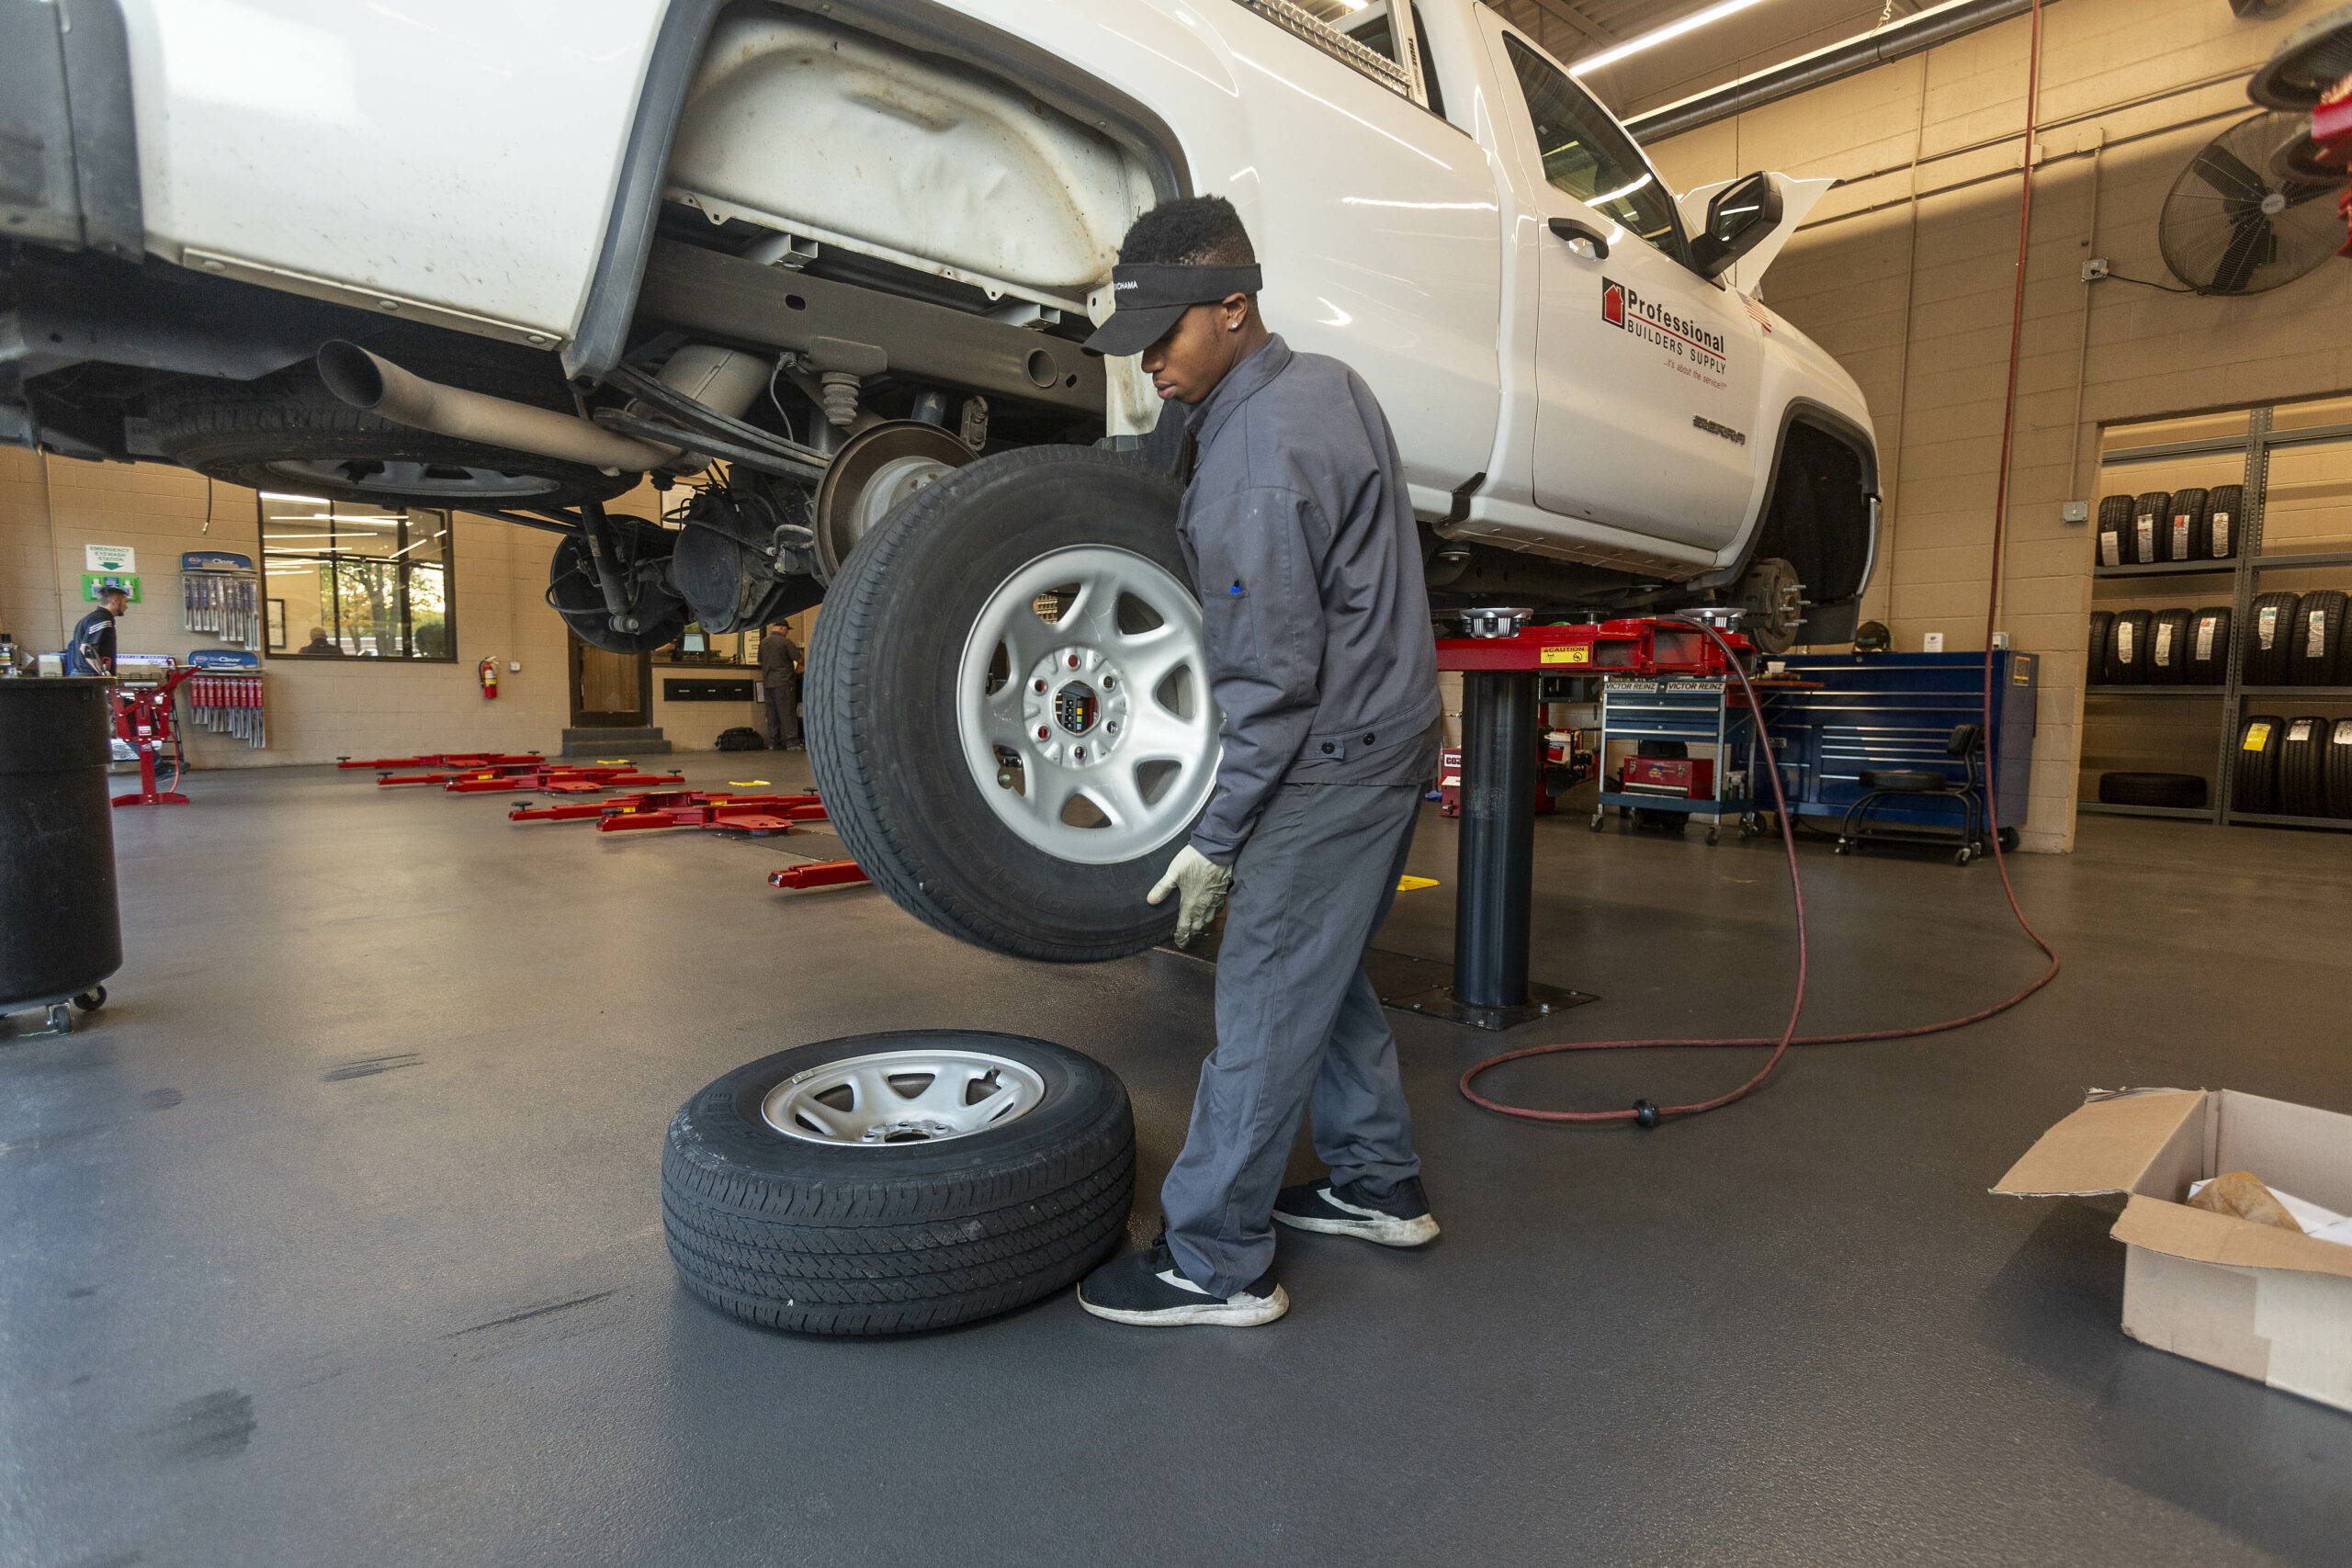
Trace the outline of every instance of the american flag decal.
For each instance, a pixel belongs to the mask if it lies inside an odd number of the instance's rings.
[[[1601,307],[1604,321],[1611,325],[1623,327],[1625,323],[1624,315],[1624,286],[1604,278],[1602,282]]]
[[[1739,297],[1747,313],[1767,333],[1774,330],[1774,323],[1770,312],[1750,296],[1742,293]]]

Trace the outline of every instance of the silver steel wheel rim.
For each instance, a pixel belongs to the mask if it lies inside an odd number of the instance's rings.
[[[876,468],[857,497],[849,523],[851,536],[845,543],[852,548],[900,505],[933,481],[955,470],[944,462],[919,455],[894,458]]]
[[[1021,840],[1062,861],[1111,865],[1136,859],[1168,843],[1192,823],[1213,785],[1219,751],[1217,713],[1210,696],[1198,602],[1177,577],[1146,557],[1111,547],[1085,546],[1047,552],[1009,576],[989,596],[967,637],[956,676],[956,717],[962,750],[983,799]],[[1044,618],[1041,604],[1058,607],[1057,618]]]
[[[798,1073],[773,1088],[762,1101],[762,1119],[776,1132],[806,1141],[837,1146],[879,1147],[959,1138],[1018,1120],[1041,1103],[1046,1089],[1041,1076],[1028,1066],[991,1053],[957,1049],[904,1049],[841,1059]]]

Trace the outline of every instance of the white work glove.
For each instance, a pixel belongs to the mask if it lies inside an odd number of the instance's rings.
[[[1148,894],[1147,902],[1157,907],[1174,890],[1182,897],[1174,940],[1182,948],[1211,923],[1225,902],[1234,880],[1231,868],[1216,863],[1188,844],[1172,860],[1164,874]]]

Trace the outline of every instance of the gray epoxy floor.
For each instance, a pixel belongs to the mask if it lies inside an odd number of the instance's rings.
[[[67,1040],[0,1039],[0,1565],[674,1563],[2344,1563],[2352,1546],[2352,1418],[2132,1344],[2117,1330],[2121,1255],[2092,1206],[1992,1199],[1984,1188],[2091,1084],[2222,1085],[2352,1111],[2345,1010],[2347,839],[2092,818],[2074,858],[2017,860],[2019,887],[2068,970],[2026,1010],[1963,1034],[1804,1052],[1753,1101],[1652,1134],[1511,1124],[1462,1102],[1453,1077],[1498,1042],[1419,1018],[1397,1022],[1443,1240],[1419,1255],[1310,1236],[1284,1242],[1291,1316],[1261,1331],[1130,1330],[1088,1319],[1065,1297],[965,1330],[883,1343],[799,1340],[736,1325],[679,1292],[660,1238],[656,1160],[668,1114],[710,1077],[780,1046],[871,1029],[952,1024],[1041,1033],[1113,1063],[1139,1112],[1145,1231],[1210,1034],[1212,971],[1165,953],[1091,969],[1034,965],[961,948],[865,890],[778,895],[763,872],[835,844],[509,825],[505,800],[378,791],[366,776],[305,770],[194,776],[195,807],[117,814],[130,959],[92,1026]],[[1792,945],[1776,851],[1587,833],[1577,814],[1540,824],[1537,976],[1603,995],[1558,1026],[1580,1036],[1777,1028]],[[1977,1007],[2037,972],[1988,868],[1901,857],[1839,859],[1805,846],[1815,938],[1814,1028],[1929,1020]],[[1492,1085],[1553,1105],[1690,1098],[1747,1072],[1746,1051],[1510,1067]],[[1430,810],[1416,864],[1448,886],[1403,896],[1382,945],[1443,957],[1450,950],[1452,829]],[[684,758],[695,782],[806,776],[797,756]]]

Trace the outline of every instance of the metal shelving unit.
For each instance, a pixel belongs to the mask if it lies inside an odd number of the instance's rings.
[[[2120,448],[2101,455],[2101,468],[2242,452],[2244,457],[2242,514],[2236,555],[2227,560],[2093,567],[2095,580],[2231,575],[2232,581],[2232,636],[2222,685],[2086,685],[2086,695],[2218,699],[2223,705],[2210,807],[2189,808],[2124,806],[2078,799],[2077,811],[2109,815],[2172,818],[2227,825],[2289,826],[2352,832],[2352,820],[2233,810],[2233,753],[2245,718],[2247,699],[2300,697],[2323,702],[2352,703],[2352,685],[2251,686],[2243,682],[2243,638],[2259,579],[2265,572],[2352,566],[2352,550],[2264,555],[2270,453],[2280,447],[2352,441],[2352,423],[2317,425],[2282,431],[2274,428],[2274,405],[2251,408],[2245,434]]]

